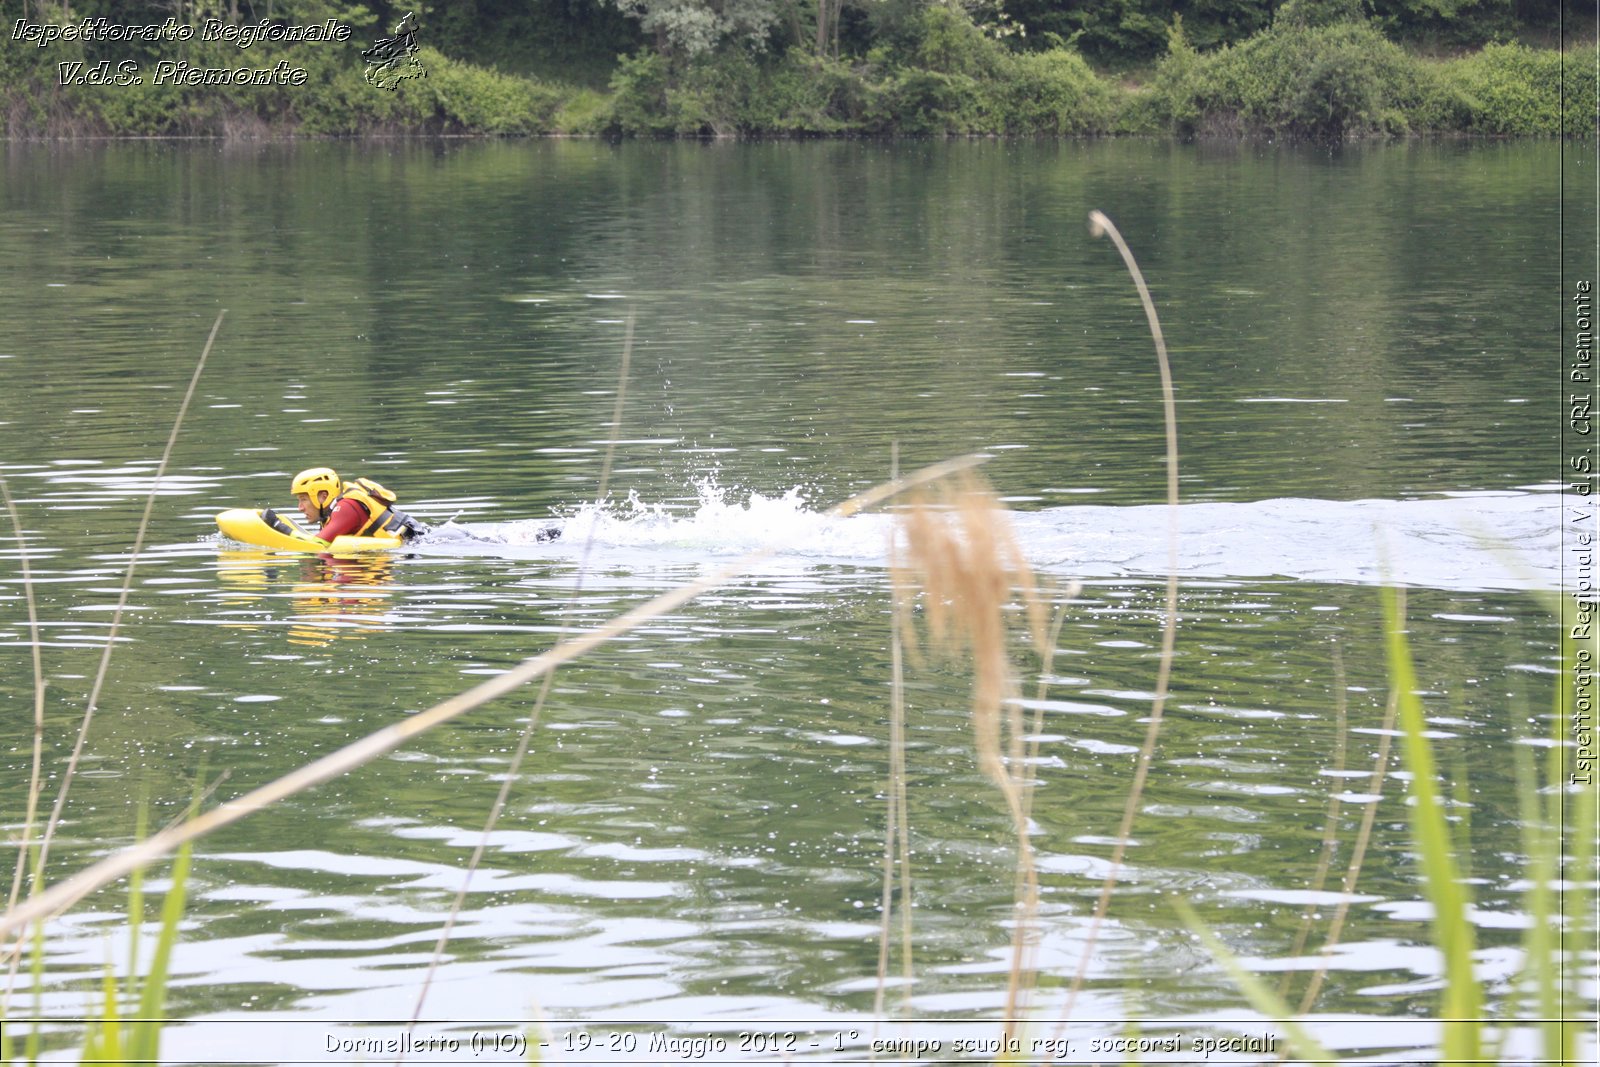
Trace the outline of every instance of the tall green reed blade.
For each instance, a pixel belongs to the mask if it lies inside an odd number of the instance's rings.
[[[1445,985],[1442,1003],[1444,1059],[1461,1064],[1481,1058],[1482,1011],[1481,992],[1472,971],[1476,935],[1467,915],[1468,902],[1452,850],[1452,838],[1439,795],[1432,748],[1425,734],[1425,722],[1404,625],[1401,597],[1391,586],[1382,590],[1388,675],[1397,699],[1405,760],[1412,774],[1410,820],[1413,842],[1418,850],[1425,891],[1434,910],[1433,934],[1445,961]]]
[[[129,1051],[131,1060],[154,1062],[158,1059],[160,1033],[165,1019],[165,1006],[171,959],[186,905],[193,845],[186,842],[176,852],[171,875],[171,885],[163,899],[160,929],[149,973],[144,979],[138,1002],[139,1021],[131,1027]]]
[[[1272,1019],[1281,1026],[1289,1049],[1297,1058],[1310,1062],[1330,1062],[1336,1060],[1308,1031],[1295,1020],[1286,1002],[1258,978],[1244,967],[1184,898],[1174,896],[1170,902],[1183,921],[1200,939],[1215,960],[1220,963],[1257,1012]]]
[[[86,1063],[114,1064],[124,1060],[122,1025],[119,1006],[119,995],[113,964],[108,960],[102,981],[102,1011],[98,1020],[90,1020],[87,1029],[82,1060]]]
[[[144,869],[140,867],[131,872],[129,878],[129,952],[127,980],[127,996],[130,1002],[137,1000],[140,945],[144,906]],[[148,797],[144,796],[136,815],[135,840],[143,840],[148,833]]]
[[[30,978],[33,990],[34,1016],[36,1020],[43,1018],[43,992],[45,947],[44,920],[40,919],[33,924],[33,933],[30,946]],[[42,1035],[37,1020],[29,1032],[25,1047],[25,1056],[28,1063],[37,1064],[40,1052]],[[37,879],[37,858],[35,865]]]
[[[1571,867],[1568,879],[1571,888],[1563,894],[1561,910],[1565,916],[1570,916],[1571,928],[1562,928],[1563,956],[1566,961],[1558,996],[1565,1017],[1568,1002],[1582,1004],[1576,984],[1584,952],[1593,953],[1600,938],[1600,921],[1592,888],[1596,870],[1597,839],[1600,835],[1600,788],[1591,772],[1581,778],[1571,800],[1576,805]],[[1575,1028],[1562,1025],[1560,1046],[1563,1060],[1572,1059],[1578,1033],[1595,1034],[1596,1024],[1592,1018]],[[1586,1002],[1593,1006],[1592,994]],[[1594,955],[1587,962],[1592,965]]]
[[[192,846],[186,843],[178,850],[172,872],[172,885],[163,899],[160,930],[149,974],[141,979],[138,972],[139,941],[143,907],[143,867],[130,874],[129,925],[131,941],[126,988],[119,989],[112,965],[108,962],[102,982],[102,1006],[98,1018],[88,1020],[82,1062],[110,1064],[156,1063],[159,1059],[159,1039],[164,1019],[166,994],[171,957],[186,904]],[[120,1004],[124,996],[135,1008],[133,1017],[124,1021]],[[142,804],[138,816],[141,835],[146,822],[146,812]]]
[[[1557,862],[1565,884],[1558,897],[1558,912],[1564,923],[1559,929],[1561,969],[1557,995],[1560,1025],[1556,1038],[1563,1062],[1572,1059],[1578,1034],[1596,1034],[1594,1017],[1583,1019],[1571,1004],[1595,1005],[1592,992],[1586,996],[1577,988],[1584,964],[1592,967],[1600,949],[1600,920],[1594,895],[1600,832],[1600,789],[1593,768],[1568,768],[1568,751],[1581,724],[1593,730],[1593,721],[1576,705],[1585,688],[1593,687],[1600,662],[1600,632],[1592,624],[1592,606],[1575,594],[1550,591],[1536,595],[1551,614],[1561,622],[1560,678],[1555,691],[1547,774],[1550,804],[1556,813],[1551,821],[1558,836],[1564,835],[1568,804],[1572,804],[1573,840],[1570,859],[1562,847]],[[1547,1044],[1546,1057],[1556,1054]]]
[[[1522,988],[1530,979],[1534,987],[1532,1011],[1539,1025],[1546,1056],[1565,1062],[1566,1056],[1557,1051],[1561,1047],[1560,1000],[1560,965],[1551,888],[1559,863],[1560,827],[1549,822],[1549,815],[1542,799],[1533,759],[1525,745],[1516,744],[1514,755],[1519,811],[1529,882],[1526,907],[1532,923],[1523,939],[1523,975],[1515,988]]]
[[[140,1000],[139,1014],[142,1021],[134,1026],[131,1047],[134,1059],[152,1061],[157,1059],[160,1032],[165,1016],[165,1004],[172,952],[186,903],[192,845],[186,844],[177,851],[172,874],[172,885],[163,901],[161,929],[150,971],[144,982]]]
[[[1541,1018],[1562,1020],[1555,1025],[1545,1024],[1544,1056],[1574,1063],[1579,1029],[1569,1026],[1568,998],[1581,1003],[1575,983],[1581,971],[1580,952],[1596,948],[1597,918],[1591,889],[1596,872],[1597,794],[1593,773],[1573,776],[1569,756],[1572,722],[1565,713],[1579,697],[1577,663],[1594,663],[1596,644],[1591,638],[1589,645],[1575,649],[1565,646],[1561,659],[1561,675],[1554,696],[1550,725],[1550,745],[1543,794],[1546,798],[1546,813],[1543,822],[1546,850],[1542,858],[1549,867],[1545,893],[1561,874],[1569,802],[1577,805],[1572,811],[1573,834],[1572,865],[1565,881],[1568,886],[1557,906],[1557,914],[1542,924],[1557,930],[1540,976]],[[1595,1025],[1591,1021],[1586,1028],[1592,1034]]]

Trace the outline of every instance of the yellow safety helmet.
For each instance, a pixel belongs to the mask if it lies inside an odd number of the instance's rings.
[[[325,467],[305,469],[294,477],[291,488],[294,494],[307,493],[318,506],[324,506],[339,496],[342,491],[342,483],[338,475],[333,469]],[[327,501],[317,500],[317,494],[326,490],[329,495]]]

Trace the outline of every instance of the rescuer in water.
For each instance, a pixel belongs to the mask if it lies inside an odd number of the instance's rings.
[[[321,524],[315,535],[326,542],[343,535],[376,536],[386,534],[408,541],[427,532],[425,524],[395,507],[397,495],[370,479],[359,477],[345,483],[332,468],[317,467],[304,470],[294,477],[291,487],[296,496],[299,509],[308,523]]]

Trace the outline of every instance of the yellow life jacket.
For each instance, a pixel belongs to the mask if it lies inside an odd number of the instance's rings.
[[[397,500],[396,494],[370,479],[362,477],[346,481],[339,497],[352,499],[366,507],[369,520],[356,532],[356,536],[374,536],[385,533],[407,540],[424,532],[425,526],[419,521],[393,506]]]

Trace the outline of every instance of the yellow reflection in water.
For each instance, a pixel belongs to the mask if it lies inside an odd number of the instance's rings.
[[[340,639],[358,639],[387,628],[387,611],[392,579],[393,561],[386,555],[340,558],[325,554],[291,556],[256,550],[223,550],[218,553],[218,576],[228,592],[222,602],[236,607],[287,598],[294,615],[287,630],[289,643],[322,647]],[[263,628],[259,622],[233,621],[225,625],[252,630]]]

